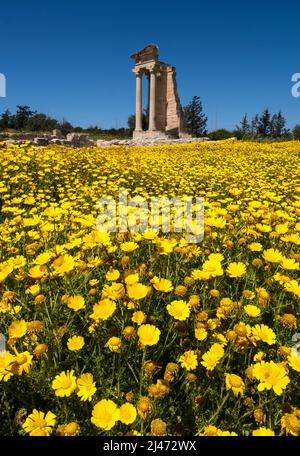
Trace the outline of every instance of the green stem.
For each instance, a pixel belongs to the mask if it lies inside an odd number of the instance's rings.
[[[139,395],[141,398],[142,388],[143,379],[144,371],[144,365],[146,352],[146,348],[143,349],[142,361],[140,377]]]

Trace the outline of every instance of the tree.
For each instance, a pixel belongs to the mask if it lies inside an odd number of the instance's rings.
[[[142,126],[143,130],[147,130],[148,126],[148,109],[145,109],[142,114]],[[135,130],[135,118],[136,118],[135,114],[133,114],[128,117],[127,125],[128,124],[129,129],[131,132]]]
[[[293,129],[292,134],[293,132],[293,138],[296,140],[300,140],[300,124],[297,124]]]
[[[62,123],[60,123],[59,122],[58,127],[63,135],[67,135],[69,133],[73,131],[73,127],[71,123],[70,123],[64,119],[63,119]]]
[[[207,124],[207,118],[204,113],[202,103],[199,96],[194,96],[189,104],[182,108],[183,118],[184,124],[187,132],[196,137],[203,136],[207,134],[206,128]]]
[[[227,139],[232,138],[234,134],[230,131],[225,129],[219,129],[209,133],[208,136],[211,140],[223,140]]]
[[[240,123],[240,126],[237,126],[237,128],[238,132],[242,133],[242,136],[246,136],[250,134],[250,123],[249,125],[247,114],[245,114],[242,119]]]
[[[19,105],[18,104],[16,113],[14,117],[14,128],[18,130],[22,130],[27,128],[27,123],[29,119],[32,115],[36,114],[36,111],[32,111],[29,106],[25,105]]]
[[[271,136],[273,136],[275,138],[279,138],[283,136],[284,136],[284,132],[285,128],[286,120],[282,114],[280,110],[278,113],[273,115],[271,122],[270,131]]]
[[[10,112],[8,109],[1,115],[0,122],[0,130],[4,131],[11,127],[11,119],[12,117]]]
[[[29,131],[50,131],[58,127],[58,122],[54,119],[42,113],[38,113],[30,117],[27,121],[26,126]]]
[[[252,137],[258,136],[257,135],[258,133],[259,117],[257,113],[253,118],[251,122],[250,132]]]
[[[270,136],[271,132],[271,118],[270,113],[268,109],[265,109],[259,119],[258,126],[258,135],[264,137]]]

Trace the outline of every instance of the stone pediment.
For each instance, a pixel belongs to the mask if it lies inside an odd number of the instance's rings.
[[[158,61],[158,46],[154,44],[150,44],[148,45],[138,52],[130,56],[133,60],[134,59],[136,64],[138,64],[151,61]]]

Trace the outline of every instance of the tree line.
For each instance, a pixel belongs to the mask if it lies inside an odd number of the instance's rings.
[[[182,115],[186,131],[195,137],[207,136],[213,139],[224,139],[235,136],[239,139],[261,140],[265,139],[269,140],[280,139],[300,139],[300,124],[296,125],[291,132],[286,126],[286,120],[281,111],[272,115],[269,109],[265,109],[261,114],[256,114],[250,121],[247,114],[245,114],[236,129],[232,131],[221,129],[207,133],[207,117],[204,112],[202,102],[199,96],[194,96],[187,105],[182,107]],[[65,120],[60,121],[45,114],[33,110],[27,105],[17,105],[14,115],[8,109],[4,111],[0,117],[0,131],[15,130],[19,132],[46,132],[58,129],[65,135],[70,132],[85,132],[95,136],[108,135],[119,137],[130,137],[135,127],[135,114],[128,116],[128,128],[119,128],[103,129],[97,126],[91,126],[87,128],[83,128],[79,126],[74,126],[69,122]],[[144,130],[148,129],[148,109],[146,108],[143,113],[142,121]]]
[[[0,131],[14,130],[20,132],[49,132],[55,129],[59,129],[62,133],[64,135],[71,132],[84,132],[93,135],[114,135],[122,137],[128,137],[131,131],[127,128],[119,128],[103,129],[97,126],[91,126],[87,128],[83,128],[79,126],[74,126],[69,122],[65,120],[60,121],[45,114],[33,110],[27,105],[18,105],[14,114],[8,109],[3,112],[0,117]]]
[[[281,111],[272,115],[269,110],[270,109],[265,109],[261,115],[256,114],[249,122],[248,117],[246,113],[242,119],[239,126],[237,126],[237,130],[245,139],[249,138],[253,139],[260,138],[272,138],[276,139],[285,138],[291,138],[292,133],[286,126],[286,120]]]

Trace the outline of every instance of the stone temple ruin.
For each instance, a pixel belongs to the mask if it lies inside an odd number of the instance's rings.
[[[130,57],[135,61],[133,72],[136,76],[136,122],[135,129],[133,133],[133,139],[138,141],[153,138],[177,138],[190,136],[184,130],[181,106],[177,90],[176,75],[176,71],[174,67],[158,60],[158,46],[154,44],[150,44]],[[142,101],[142,84],[143,74],[148,78],[148,130],[144,131],[142,127],[142,116],[143,112]]]

